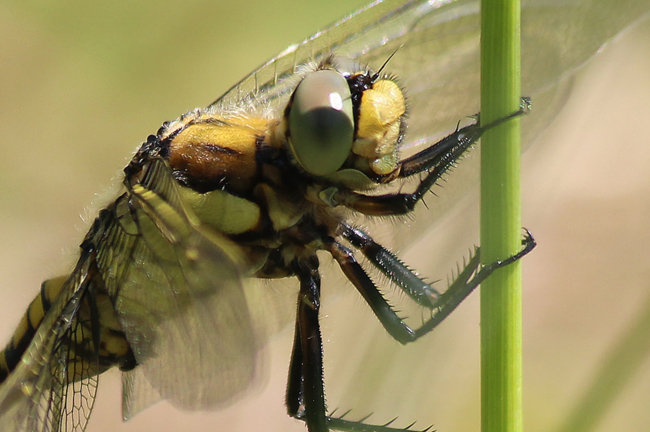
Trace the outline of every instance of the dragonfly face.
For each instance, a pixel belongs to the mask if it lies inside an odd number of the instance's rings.
[[[192,215],[188,215],[188,220],[180,220],[185,223],[177,224],[169,223],[170,216],[183,218],[183,213],[178,211],[181,207],[194,215],[202,225],[208,226],[212,223],[211,230],[217,233],[226,234],[225,236],[216,236],[218,239],[210,238],[210,244],[215,243],[219,244],[216,255],[208,261],[221,263],[225,262],[238,263],[243,259],[249,258],[253,256],[250,250],[245,252],[243,257],[241,251],[242,239],[238,238],[233,239],[231,236],[240,236],[244,234],[248,235],[255,226],[255,221],[259,222],[260,218],[250,218],[251,213],[250,209],[256,207],[259,209],[262,207],[251,200],[247,200],[249,204],[253,202],[253,206],[242,201],[242,197],[237,195],[235,192],[243,190],[245,191],[250,189],[250,184],[260,185],[259,178],[248,178],[244,175],[236,178],[230,177],[221,172],[222,177],[217,177],[216,183],[219,183],[221,179],[225,178],[229,180],[227,183],[232,189],[225,188],[225,191],[220,198],[216,197],[215,192],[224,190],[219,188],[212,188],[204,185],[213,179],[206,179],[197,174],[196,170],[202,173],[200,164],[192,163],[185,165],[183,160],[172,163],[171,158],[167,161],[172,167],[173,179],[178,182],[181,186],[178,190],[182,204],[179,208],[174,202],[173,195],[165,195],[168,191],[165,187],[165,183],[158,180],[154,181],[151,179],[157,179],[157,163],[151,163],[145,160],[137,161],[131,165],[131,171],[126,173],[131,176],[132,182],[127,185],[127,189],[131,186],[130,195],[130,200],[126,198],[118,199],[112,208],[109,209],[114,218],[111,222],[100,217],[100,226],[96,227],[96,231],[90,233],[105,235],[109,225],[116,221],[122,231],[127,234],[133,234],[141,230],[144,232],[152,232],[157,235],[161,235],[164,237],[157,237],[149,238],[149,243],[142,249],[154,253],[154,257],[158,261],[164,261],[170,257],[178,256],[174,248],[170,249],[166,245],[170,239],[183,239],[180,243],[184,245],[194,245],[194,247],[185,249],[185,257],[188,258],[188,263],[193,262],[192,257],[199,256],[206,256],[205,252],[215,253],[213,248],[209,247],[205,250],[200,249],[205,246],[204,239],[194,240],[194,244],[186,239],[192,238],[193,232],[188,238],[186,233],[162,229],[165,228],[187,225],[191,225],[192,220]],[[139,316],[138,313],[129,308],[129,301],[134,304],[136,301],[118,292],[122,288],[114,287],[113,298],[116,303],[122,303],[120,306],[123,319],[123,326],[134,332],[130,339],[137,340],[158,340],[166,338],[161,330],[158,334],[158,327],[161,321],[159,316],[154,320],[155,325],[148,324],[146,318]],[[170,149],[170,156],[174,154],[173,150],[177,150],[176,154],[189,154],[188,148],[195,147],[204,141],[196,140],[197,137],[204,139],[206,136],[211,140],[213,137],[210,133],[200,129],[200,120],[197,116],[189,127],[185,126],[175,129],[169,125],[165,127],[165,129],[157,141],[155,139],[151,141],[152,147],[163,144],[166,139]],[[305,269],[292,270],[287,264],[287,254],[291,253],[295,255],[296,251],[289,251],[285,250],[280,254],[280,258],[269,257],[271,253],[267,256],[263,252],[261,258],[254,259],[249,259],[250,263],[243,265],[236,265],[236,269],[257,269],[259,266],[257,276],[266,276],[286,274],[292,271],[297,273]],[[214,205],[223,211],[224,208],[233,209],[237,210],[237,213],[247,217],[250,219],[244,221],[236,220],[237,224],[232,224],[233,218],[227,218],[223,223],[207,215],[212,215],[211,209]],[[253,125],[253,131],[261,131],[260,135],[255,134],[251,135],[249,130],[245,131],[243,141],[250,140],[253,136],[255,143],[259,140],[266,142],[272,142],[274,141],[266,138],[267,133],[271,134],[274,127],[268,126],[268,121],[264,125]],[[330,190],[324,189],[318,191],[317,196],[321,203],[327,203],[329,208],[340,201],[339,196],[340,190]],[[291,212],[282,211],[278,213],[273,217],[270,216],[273,212],[269,212],[269,218],[274,228],[282,227],[282,223],[287,224],[291,227],[296,225],[290,225],[291,221],[289,216],[296,216]],[[295,87],[288,86],[290,90],[284,93],[276,99],[270,98],[266,101],[262,101],[261,106],[268,105],[274,105],[276,100],[280,101],[276,105],[284,105],[287,99],[291,99]],[[214,275],[224,280],[235,280],[238,275],[232,274],[231,265],[226,266],[221,266],[218,271],[214,271]],[[151,359],[155,359],[158,349],[151,349],[144,345],[136,355],[147,360],[140,363],[144,364]],[[271,188],[270,192],[261,193],[267,206],[271,195],[277,191],[287,191],[287,183],[294,185],[281,177],[282,182],[278,183],[283,186],[276,189]],[[107,244],[113,249],[105,253],[105,256],[117,256],[125,250],[117,248],[124,242],[111,242]],[[253,345],[247,347],[241,352],[233,354],[233,358],[241,359],[247,357],[250,353],[255,351],[257,347]],[[86,245],[88,248],[84,250],[88,252],[92,255],[92,247],[96,247],[101,241],[90,236]],[[247,384],[248,377],[244,376],[240,376],[241,383],[229,383],[233,392]],[[346,179],[326,183],[328,186],[341,189],[341,185],[349,186],[348,181]],[[165,342],[170,351],[173,352],[173,342],[181,341],[181,337],[172,334],[169,341]],[[356,240],[360,244],[363,236],[356,235],[351,230],[347,235],[350,241]],[[160,387],[175,394],[170,397],[176,397],[176,389],[169,390],[168,385],[174,386],[174,383],[161,382]],[[157,304],[166,302],[164,296],[156,299],[154,294],[153,298],[147,298],[147,302]],[[225,298],[217,303],[225,305],[230,305],[237,304],[235,300],[231,298]],[[304,243],[312,237],[315,239],[319,238],[316,233],[306,239],[298,236],[289,237],[295,240],[299,240]],[[234,120],[230,119],[229,124],[219,124],[223,128],[228,128],[232,127],[237,128],[237,124]],[[193,290],[191,295],[201,299],[205,299],[202,295],[200,290]],[[252,119],[259,119],[266,120],[262,117],[252,117],[250,112],[247,112],[250,127]],[[158,243],[156,242],[163,238],[163,247],[158,248],[150,246]],[[264,181],[260,183],[265,184],[274,177],[265,173]],[[187,340],[191,339],[192,335],[183,334],[183,343],[188,344]],[[148,193],[155,189],[156,194],[164,199],[157,201],[156,197]],[[214,111],[219,113],[224,104],[218,103],[215,107]],[[200,161],[204,160],[205,154],[199,153],[194,158]],[[227,147],[226,150],[213,149],[218,153],[227,153],[227,149],[233,150],[233,147]],[[146,273],[147,269],[144,266],[133,271]],[[184,307],[189,307],[181,301],[178,307],[182,312]],[[222,354],[230,350],[222,346],[218,351]],[[245,321],[245,312],[242,316],[230,318]],[[246,336],[248,330],[240,330],[239,336]],[[151,155],[144,152],[140,155],[145,159]],[[77,299],[72,298],[72,303],[69,302],[66,306],[74,305]],[[85,306],[81,305],[77,311],[86,311]],[[301,176],[288,176],[292,180],[298,178],[302,180]],[[209,193],[213,194],[209,199],[201,198]],[[92,274],[91,269],[84,269],[85,274]],[[281,129],[281,121],[275,126],[276,130]],[[166,279],[174,277],[166,275],[157,275]],[[286,196],[282,196],[285,205],[289,200]],[[78,316],[82,316],[77,312],[71,311],[68,307],[69,312]],[[370,171],[365,172],[359,171],[367,178]],[[247,211],[239,211],[242,205],[246,207]],[[218,118],[214,123],[218,124],[224,120]],[[161,377],[153,377],[154,381],[164,379]],[[148,225],[145,220],[148,216],[151,220]],[[287,136],[287,133],[278,133],[279,136]],[[149,206],[137,203],[154,203]],[[296,157],[295,152],[291,152],[287,154]],[[190,184],[196,181],[193,188],[189,188]],[[92,258],[101,262],[102,257]],[[267,163],[266,165],[273,167],[275,163]],[[230,201],[223,200],[233,200],[237,203],[232,205]],[[238,292],[235,286],[230,291],[224,290],[229,291]],[[246,170],[237,172],[249,173],[251,171]],[[310,187],[315,185],[310,182],[306,182]],[[147,274],[147,277],[157,277],[154,275]],[[179,265],[183,269],[187,263]],[[282,204],[281,208],[286,210],[286,206]],[[147,329],[155,331],[148,334]],[[200,340],[193,340],[198,344],[202,341]],[[216,381],[227,382],[220,378]],[[192,119],[192,114],[185,118]],[[215,302],[215,309],[220,306]],[[155,374],[156,367],[151,367],[154,372]],[[463,114],[468,114],[474,111],[468,111]],[[417,130],[417,124],[412,128]],[[270,244],[264,246],[270,249]],[[235,310],[239,307],[232,307],[231,309]],[[300,233],[304,232],[301,226]],[[198,192],[202,195],[200,196],[194,192]],[[292,159],[287,156],[287,161]],[[192,307],[195,307],[196,302],[194,302]],[[302,277],[308,279],[308,275]],[[162,368],[168,367],[163,364]],[[211,120],[206,123],[210,125]],[[289,144],[289,139],[287,138],[287,144]],[[234,184],[241,181],[241,184]],[[247,340],[247,336],[242,339]],[[290,166],[296,166],[295,163]],[[194,404],[191,401],[189,405]],[[376,64],[380,65],[381,61]],[[167,160],[164,155],[163,159]],[[279,232],[283,230],[275,230]],[[98,321],[102,322],[102,318]],[[129,369],[126,365],[125,369]],[[165,321],[164,316],[162,321]],[[179,399],[185,396],[180,396]],[[197,253],[200,251],[204,253]],[[168,334],[171,332],[164,332]],[[229,140],[230,143],[234,142]],[[278,248],[271,250],[274,251]]]

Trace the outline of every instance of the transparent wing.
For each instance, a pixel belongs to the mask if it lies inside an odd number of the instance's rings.
[[[395,51],[395,56],[386,67],[406,88],[411,111],[418,116],[410,121],[407,146],[427,137],[433,138],[455,127],[457,121],[478,110],[479,60],[479,4],[478,0],[435,1],[410,1],[388,0],[374,3],[300,43],[292,46],[241,81],[212,104],[225,109],[235,106],[257,110],[282,108],[296,84],[294,74],[299,66],[310,61],[317,61],[334,52],[379,69]],[[599,49],[602,44],[648,12],[650,7],[647,1],[581,0],[554,2],[523,0],[522,9],[523,93],[534,97],[545,91],[563,100],[562,81]],[[535,111],[542,112],[557,107],[547,105],[546,100]]]
[[[133,382],[134,374],[124,381],[131,387],[125,388],[125,417],[131,416],[153,399],[150,391],[182,408],[207,409],[228,401],[247,387],[254,375],[257,346],[240,280],[237,247],[225,238],[201,229],[185,211],[166,163],[157,159],[149,162],[139,180],[127,184],[128,192],[116,202],[114,220],[105,228],[97,255],[97,264],[116,309],[121,324],[136,358],[140,375],[146,379],[146,383]],[[148,389],[149,395],[140,395],[142,389]]]
[[[0,430],[10,432],[80,432],[84,430],[93,406],[96,392],[98,363],[91,335],[96,320],[89,317],[82,318],[79,313],[82,303],[92,301],[88,296],[88,288],[91,278],[89,267],[91,260],[86,257],[80,262],[46,315],[19,364],[0,387]],[[84,360],[78,359],[77,354],[85,353]]]
[[[231,401],[247,387],[255,375],[257,363],[256,355],[267,330],[260,323],[255,333],[241,283],[239,270],[243,261],[235,244],[213,232],[202,230],[184,208],[166,162],[155,158],[145,167],[141,176],[127,185],[128,192],[117,200],[113,206],[101,213],[86,239],[80,261],[43,320],[21,362],[0,387],[0,430],[15,432],[83,431],[93,406],[100,368],[93,338],[101,320],[88,315],[97,308],[90,293],[105,288],[112,300],[119,319],[138,364],[136,369],[125,374],[124,412],[127,418],[162,397],[183,408],[208,409]]]
[[[259,112],[282,109],[297,83],[294,74],[301,64],[335,53],[354,59],[377,70],[395,53],[385,68],[404,86],[409,106],[406,137],[402,144],[404,154],[427,146],[453,131],[458,122],[479,111],[479,35],[480,13],[478,0],[428,0],[410,1],[388,0],[375,3],[320,32],[302,43],[292,46],[248,76],[215,102],[214,106],[223,109],[234,106]],[[522,120],[525,142],[528,146],[538,134],[555,116],[568,97],[572,74],[609,39],[649,12],[649,1],[581,0],[551,2],[539,0],[524,0],[522,6],[522,94],[533,98],[533,111]],[[414,219],[428,221],[417,228],[396,224],[389,228],[396,240],[387,240],[398,248],[407,245],[434,221],[438,221],[466,197],[469,186],[477,183],[478,167],[469,163],[463,163],[457,178],[442,191],[438,188],[433,190],[439,197],[427,201],[429,208],[419,206]],[[468,213],[456,207],[456,226],[472,226],[476,223],[458,224],[458,215]],[[455,236],[449,236],[455,244],[470,245]]]

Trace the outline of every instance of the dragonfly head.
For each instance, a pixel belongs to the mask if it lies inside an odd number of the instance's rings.
[[[354,170],[378,183],[375,179],[384,178],[396,172],[399,167],[398,145],[403,136],[406,107],[404,95],[394,80],[373,73],[341,57],[333,57],[320,64],[316,70],[306,73],[294,92],[285,113],[286,141],[295,160],[305,171],[316,176],[340,177],[339,172]]]

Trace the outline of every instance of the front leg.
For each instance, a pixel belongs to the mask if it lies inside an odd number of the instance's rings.
[[[373,216],[392,216],[403,215],[413,211],[415,206],[433,186],[450,168],[454,166],[464,153],[474,145],[485,132],[503,123],[526,113],[530,107],[528,99],[522,99],[522,106],[520,110],[484,126],[477,122],[457,130],[441,140],[418,153],[400,162],[398,178],[405,178],[423,172],[427,172],[413,193],[400,193],[369,196],[346,189],[331,188],[321,193],[321,198],[324,203],[330,206],[342,205],[366,215]]]

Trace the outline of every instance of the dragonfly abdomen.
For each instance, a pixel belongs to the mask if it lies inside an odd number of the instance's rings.
[[[71,327],[67,368],[73,381],[87,375],[89,371],[92,375],[101,373],[113,366],[119,366],[123,371],[135,368],[135,360],[121,328],[107,294],[103,293],[91,295],[87,292],[82,301],[77,315]],[[15,369],[31,342],[41,323],[67,280],[69,276],[60,276],[43,282],[40,293],[29,305],[10,341],[0,355],[0,384]],[[97,339],[97,348],[93,340]]]
[[[2,352],[0,352],[0,382],[3,382],[11,371],[15,368],[23,354],[29,345],[45,315],[50,308],[52,303],[61,290],[67,276],[62,276],[45,281],[41,286],[40,294],[31,302],[27,310],[21,320],[11,339]]]

